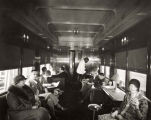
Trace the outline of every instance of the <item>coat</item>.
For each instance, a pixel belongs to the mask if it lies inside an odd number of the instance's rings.
[[[56,79],[57,81],[57,78],[59,82],[60,80],[59,86],[58,87],[63,90],[66,88],[67,88],[68,83],[70,79],[70,78],[69,74],[65,71],[62,72],[56,75],[51,76],[53,77],[48,77],[47,80],[49,84],[52,80],[54,83]],[[49,81],[50,81],[50,82],[49,83]]]
[[[130,104],[130,105],[125,113],[124,115],[123,113],[123,117],[127,120],[145,120],[147,115],[148,107],[148,101],[143,97],[144,95],[140,93],[137,95],[137,99],[138,99],[140,104],[139,105],[139,109],[135,109],[137,108],[132,104]],[[126,106],[126,105],[131,98],[130,99],[130,95],[128,92],[124,98],[124,100],[119,110],[119,113],[123,111]],[[138,114],[138,111],[141,111],[139,112],[143,115],[141,116],[138,115]]]
[[[32,106],[34,103],[33,104],[34,100],[34,94],[33,94],[31,89],[28,87],[27,86],[25,87],[20,88],[14,85],[12,85],[8,90],[7,99],[8,107],[9,105],[8,113],[11,120],[27,120],[25,119],[30,120],[49,120],[49,114],[46,109],[41,107],[36,109],[32,109]],[[30,91],[30,95],[29,93]]]

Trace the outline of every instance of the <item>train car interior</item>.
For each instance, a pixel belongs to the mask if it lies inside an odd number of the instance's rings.
[[[10,110],[7,98],[9,87],[14,84],[14,78],[19,75],[23,75],[28,80],[32,71],[34,70],[38,71],[39,76],[43,74],[42,68],[46,68],[49,75],[44,76],[47,83],[43,84],[45,88],[47,87],[50,93],[54,95],[59,94],[56,99],[58,99],[61,110],[55,107],[55,115],[50,114],[52,120],[110,120],[99,117],[99,115],[109,114],[120,107],[125,99],[125,95],[130,92],[130,87],[129,89],[131,79],[136,79],[140,82],[139,91],[147,102],[147,110],[146,117],[137,118],[131,119],[134,120],[151,120],[151,36],[151,0],[67,0],[0,0],[0,73],[0,120],[12,120],[8,112]],[[85,63],[84,73],[78,73],[77,70],[82,59]],[[40,96],[42,107],[48,107],[42,95]],[[130,120],[127,118],[115,118],[115,120]],[[67,73],[66,76],[60,74],[60,71]],[[88,58],[88,62],[85,62],[85,58]],[[57,89],[59,93],[54,93]],[[140,113],[136,112],[136,113],[139,117]]]

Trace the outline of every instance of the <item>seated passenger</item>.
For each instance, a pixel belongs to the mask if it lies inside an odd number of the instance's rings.
[[[52,77],[51,72],[52,71],[48,70],[45,72],[45,75],[41,76],[40,77],[41,84],[48,83],[52,83],[54,81],[50,81],[51,79],[51,75]]]
[[[56,119],[55,112],[55,107],[56,107],[63,111],[66,109],[60,105],[59,102],[59,96],[61,93],[60,89],[54,89],[53,93],[51,95],[50,93],[48,97],[47,100],[48,98],[47,103],[49,107],[50,108],[48,108],[51,113],[53,119]]]
[[[42,83],[40,83],[38,76],[38,71],[34,70],[33,70],[30,77],[29,78],[26,82],[27,85],[33,90],[35,94],[39,96],[44,98],[45,101],[48,106],[48,110],[49,108],[50,113],[55,120],[55,115],[54,108],[56,105],[59,106],[60,109],[63,110],[63,107],[60,105],[58,105],[59,100],[55,95],[54,97],[53,93],[49,92],[46,87],[45,89],[42,85]]]
[[[45,83],[47,80],[46,74],[47,70],[47,68],[46,67],[42,67],[42,74],[40,76],[40,81],[41,83]]]
[[[93,82],[93,76],[88,75],[90,76],[88,76],[87,74],[86,78],[81,81],[82,83],[82,87],[80,91],[82,95],[82,100],[80,102],[82,103],[86,101],[89,97],[90,96],[91,88],[94,83]]]
[[[114,112],[110,114],[99,115],[98,118],[98,120],[145,120],[145,119],[147,115],[148,108],[148,104],[147,100],[142,93],[139,92],[140,84],[140,82],[136,79],[131,79],[129,83],[129,92],[125,95],[124,100],[122,103],[120,108]]]
[[[105,77],[103,73],[99,73],[98,71],[98,76],[97,74],[94,80],[94,85],[95,87],[99,87],[102,86],[102,85],[104,81]]]
[[[119,76],[116,72],[111,78],[109,82],[109,85],[116,89],[119,84],[120,79],[119,81]]]
[[[49,120],[50,118],[48,111],[45,108],[39,107],[39,109],[37,105],[35,105],[35,97],[33,91],[27,86],[25,86],[25,77],[21,75],[19,75],[15,77],[14,80],[15,85],[10,86],[8,90],[7,98],[8,108],[9,106],[8,112],[10,119],[11,120]]]
[[[55,75],[52,75],[52,77],[50,79],[61,78],[62,78],[59,84],[59,88],[63,90],[66,88],[67,88],[69,82],[70,76],[65,67],[66,66],[62,66],[59,70],[59,74]],[[49,82],[49,78],[48,77],[48,82]]]
[[[44,83],[40,81],[38,74],[39,74],[37,70],[32,70],[30,75],[28,79],[26,80],[25,84],[30,87],[31,87],[31,88],[34,92],[36,95],[38,91],[39,94],[40,92],[40,94],[45,92],[45,91],[42,85]]]

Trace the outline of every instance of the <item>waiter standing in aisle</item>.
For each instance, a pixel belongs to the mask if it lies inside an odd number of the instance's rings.
[[[84,78],[84,74],[86,73],[86,67],[85,69],[86,64],[89,60],[89,58],[87,57],[84,58],[80,60],[82,61],[80,61],[76,71],[77,73],[77,80],[80,81]]]

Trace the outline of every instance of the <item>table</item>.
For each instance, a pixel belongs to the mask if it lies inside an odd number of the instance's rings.
[[[114,89],[109,86],[103,86],[102,88],[105,93],[114,101],[123,101],[124,99],[124,97],[126,93],[118,88]]]

